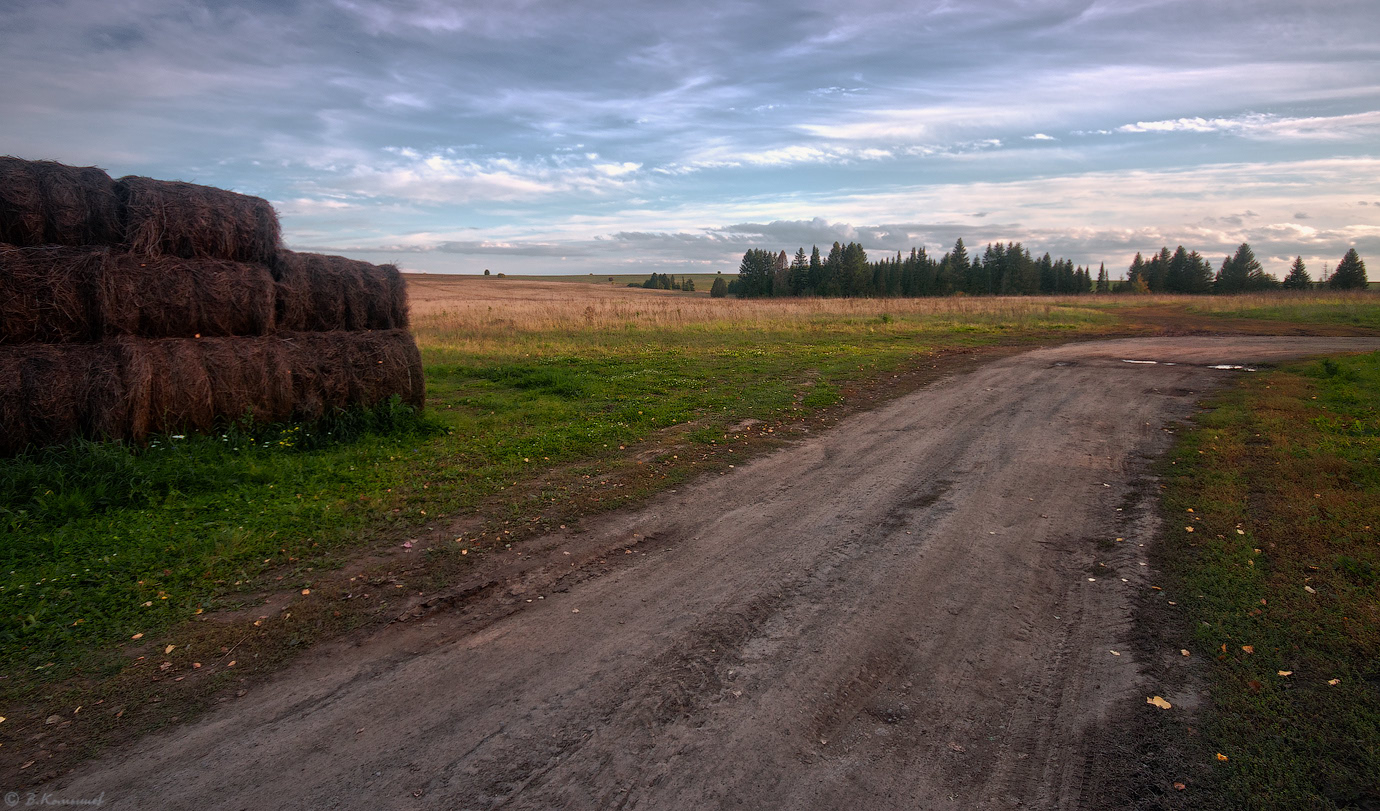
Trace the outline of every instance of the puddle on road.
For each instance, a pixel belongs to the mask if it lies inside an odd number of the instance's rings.
[[[1206,367],[1215,370],[1239,370],[1251,372],[1257,371],[1256,367],[1240,365],[1224,364],[1219,364]],[[1162,363],[1167,366],[1174,366],[1178,364],[1171,362],[1162,362],[1150,360],[1122,359],[1124,363],[1136,364],[1155,365]]]

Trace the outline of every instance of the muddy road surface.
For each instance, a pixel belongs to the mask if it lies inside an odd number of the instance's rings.
[[[1008,357],[849,419],[834,429],[661,496],[645,509],[602,517],[584,530],[530,542],[526,574],[506,578],[476,567],[480,596],[370,636],[321,646],[276,677],[204,718],[104,756],[47,788],[55,799],[103,796],[106,807],[149,809],[534,809],[557,808],[932,809],[1101,807],[1105,779],[1116,772],[1107,744],[1151,693],[1130,637],[1133,602],[1155,582],[1146,554],[1157,528],[1148,463],[1170,444],[1172,422],[1189,416],[1200,396],[1243,372],[1209,367],[1263,363],[1310,354],[1380,349],[1380,339],[1193,337],[1086,342]],[[1170,697],[1190,709],[1192,696]]]

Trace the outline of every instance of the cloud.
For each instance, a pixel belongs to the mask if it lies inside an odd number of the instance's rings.
[[[1361,113],[1331,116],[1297,117],[1284,117],[1273,115],[1253,114],[1227,118],[1205,118],[1199,117],[1152,121],[1142,121],[1117,127],[1115,132],[1126,133],[1227,133],[1260,140],[1321,140],[1362,140],[1380,135],[1380,110]]]
[[[532,160],[504,157],[471,158],[449,152],[424,154],[403,147],[369,161],[359,161],[347,169],[339,184],[354,191],[432,204],[528,200],[559,195],[590,194],[600,195],[629,187],[642,167],[638,162],[599,162],[597,154],[586,156],[560,155]]]
[[[1023,136],[1023,140],[1044,141],[1053,141],[1058,139],[1043,133],[1036,133],[1028,136]]]

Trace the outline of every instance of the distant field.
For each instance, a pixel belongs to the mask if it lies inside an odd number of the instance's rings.
[[[624,287],[630,284],[641,285],[650,278],[650,274],[636,274],[534,275],[519,275],[507,274],[503,280],[575,283],[609,286]],[[707,293],[715,278],[722,277],[727,282],[737,278],[737,273],[677,273],[671,274],[677,279],[692,279],[696,287],[696,293]],[[423,277],[444,277],[448,274],[408,274],[409,278]],[[492,281],[498,280],[498,276],[480,277]],[[468,274],[463,278],[475,278]]]

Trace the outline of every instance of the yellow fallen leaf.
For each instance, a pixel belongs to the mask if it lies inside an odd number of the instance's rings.
[[[1112,650],[1108,651],[1113,655],[1115,656],[1119,656],[1121,655],[1118,651]]]
[[[1186,657],[1191,655],[1190,651],[1186,649],[1181,649],[1180,651],[1181,655]]]
[[[1157,695],[1146,699],[1147,703],[1163,709],[1169,709],[1173,706],[1168,701]]]
[[[1328,684],[1332,686],[1336,686],[1340,684],[1340,679],[1335,678],[1328,681]]]
[[[176,645],[168,644],[165,649],[165,655],[171,653],[175,649]]]
[[[0,717],[0,723],[3,723],[6,719],[5,717],[1,716]]]
[[[143,637],[143,633],[136,633],[130,638],[133,640],[138,640],[142,638]]]
[[[310,589],[303,589],[301,592],[302,595],[308,595],[311,593]]]
[[[1190,526],[1186,526],[1188,527],[1185,527],[1185,531],[1190,532],[1194,532],[1194,528]]]
[[[204,612],[204,608],[198,608],[194,613],[194,615],[199,615],[203,613]]]
[[[1228,756],[1221,753],[1217,753],[1216,756],[1217,760],[1224,762],[1229,760]]]
[[[1279,676],[1284,677],[1291,676],[1294,671],[1280,670],[1277,672]]]
[[[1243,651],[1248,654],[1254,654],[1254,649],[1252,645],[1243,645],[1242,648]]]

